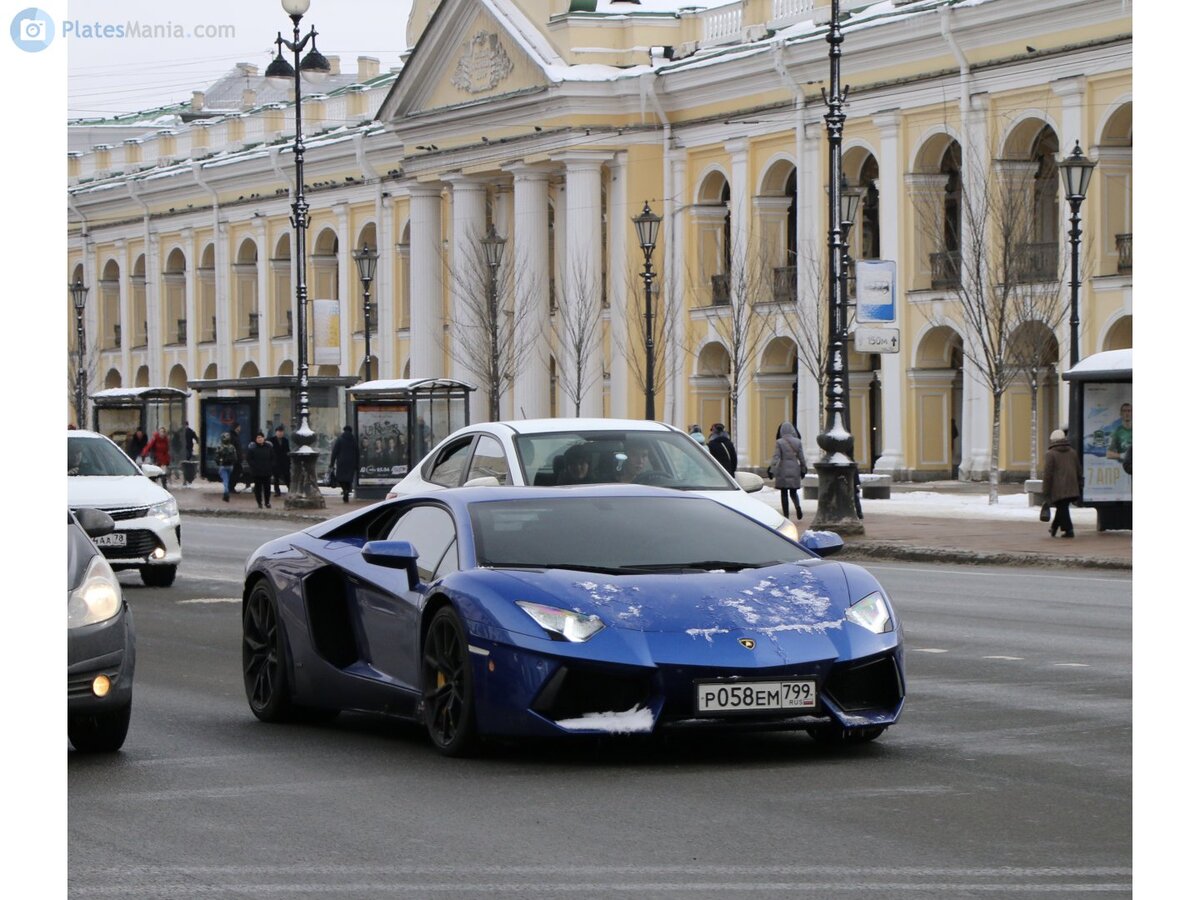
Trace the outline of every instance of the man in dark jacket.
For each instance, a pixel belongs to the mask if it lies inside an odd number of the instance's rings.
[[[240,424],[235,422],[230,433],[232,442],[237,452],[237,459],[234,464],[231,479],[231,493],[237,493],[238,484],[244,481],[248,486],[252,483],[244,465],[245,447],[241,439],[242,435]]]
[[[289,487],[290,493],[290,443],[285,433],[283,425],[278,425],[275,429],[274,436],[268,440],[272,444],[274,451],[274,458],[273,481],[274,493],[276,497],[281,496],[280,485]]]
[[[1046,456],[1043,475],[1044,488],[1048,501],[1056,510],[1049,529],[1052,538],[1060,528],[1065,538],[1074,538],[1074,532],[1069,510],[1071,502],[1079,499],[1081,492],[1081,470],[1078,456],[1067,440],[1065,433],[1059,428],[1051,433],[1049,446]]]
[[[736,472],[737,464],[737,454],[735,446],[725,430],[725,426],[721,423],[714,423],[711,428],[708,443],[709,450],[718,463],[732,475]]]
[[[345,425],[342,433],[334,442],[331,449],[330,460],[330,466],[334,474],[334,480],[342,490],[343,502],[348,502],[350,493],[359,465],[359,449],[350,425]]]
[[[259,508],[270,508],[271,486],[271,478],[274,468],[274,446],[266,441],[261,430],[256,433],[254,441],[248,445],[246,456],[246,466],[253,483],[255,498]]]

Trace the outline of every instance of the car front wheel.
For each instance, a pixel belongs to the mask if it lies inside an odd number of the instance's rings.
[[[274,594],[266,582],[260,580],[252,590],[244,608],[242,649],[244,685],[249,705],[254,715],[262,721],[270,722],[285,721],[293,715],[294,708],[290,699],[277,604]]]
[[[169,587],[175,580],[177,569],[176,565],[161,565],[157,566],[141,566],[140,571],[141,580],[147,587]]]
[[[424,721],[430,738],[438,751],[447,756],[464,756],[475,748],[474,702],[469,653],[465,630],[452,607],[446,606],[436,612],[426,632],[422,661]]]
[[[87,753],[114,752],[122,747],[127,734],[131,712],[131,702],[119,708],[101,713],[71,716],[68,721],[68,738],[77,751]]]

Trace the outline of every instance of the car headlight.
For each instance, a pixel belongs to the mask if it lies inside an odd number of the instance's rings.
[[[558,635],[570,642],[585,642],[605,627],[599,617],[525,601],[516,601],[516,605],[522,609],[542,627],[553,635]]]
[[[111,568],[103,557],[97,555],[92,560],[79,587],[69,593],[68,600],[68,628],[75,628],[105,621],[115,616],[120,610],[122,601],[119,584]]]
[[[859,625],[876,634],[881,634],[893,631],[894,627],[888,606],[881,593],[875,591],[850,606],[847,610],[846,616],[847,620]]]
[[[778,532],[787,538],[798,543],[800,535],[797,525],[790,520],[785,520],[783,524],[778,527]]]
[[[151,505],[148,509],[148,517],[157,517],[168,520],[178,515],[178,507],[176,498],[172,497],[167,500]]]

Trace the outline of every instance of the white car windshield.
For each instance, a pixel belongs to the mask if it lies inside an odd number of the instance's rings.
[[[623,431],[602,430],[598,431],[571,431],[517,435],[515,441],[526,484],[540,486],[611,483],[633,483],[654,485],[686,490],[738,490],[707,450],[685,435],[672,431],[628,430]]]
[[[129,476],[141,474],[139,469],[122,451],[109,441],[100,439],[68,436],[68,476]]]

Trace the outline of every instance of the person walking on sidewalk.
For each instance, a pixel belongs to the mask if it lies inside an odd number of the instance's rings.
[[[1078,456],[1067,440],[1065,433],[1059,428],[1051,433],[1050,442],[1045,461],[1043,479],[1048,500],[1054,507],[1055,511],[1049,530],[1052,537],[1061,529],[1065,538],[1074,538],[1074,532],[1070,512],[1070,504],[1081,496],[1081,469]]]
[[[349,502],[349,497],[354,478],[359,466],[359,449],[350,425],[345,425],[342,434],[335,440],[331,449],[330,460],[330,466],[334,473],[334,480],[341,489],[344,502]]]
[[[689,429],[689,436],[699,444],[704,447],[708,447],[700,425],[697,423],[691,425]]]
[[[718,463],[732,475],[736,472],[737,462],[737,454],[736,449],[730,437],[725,431],[725,426],[721,423],[715,423],[711,426],[708,444],[708,448]]]
[[[288,487],[290,493],[290,443],[285,434],[285,429],[281,424],[275,427],[274,436],[268,440],[272,444],[274,451],[274,460],[273,479],[274,493],[276,497],[281,496],[280,485]]]
[[[255,435],[254,441],[248,445],[246,464],[253,482],[253,488],[256,502],[259,508],[270,508],[271,488],[271,480],[274,469],[274,446],[266,441],[263,433],[260,429]]]
[[[220,443],[216,452],[216,460],[220,477],[223,487],[223,501],[229,502],[231,485],[232,475],[238,457],[237,450],[228,431],[221,435]]]
[[[798,491],[807,472],[802,442],[794,425],[785,421],[779,426],[774,454],[769,464],[768,476],[773,477],[775,486],[779,489],[782,512],[785,518],[789,518],[789,493],[795,509],[797,521],[803,518]]]
[[[248,487],[251,483],[244,470],[244,460],[245,448],[241,440],[242,435],[240,424],[235,422],[230,433],[231,440],[238,456],[233,466],[230,489],[230,493],[237,493],[239,483],[245,480]]]
[[[143,462],[148,456],[153,464],[162,468],[161,482],[164,487],[168,484],[168,474],[171,458],[168,435],[164,425],[158,429],[149,439],[144,446],[142,453]]]
[[[149,439],[141,426],[138,426],[133,433],[127,440],[124,448],[127,456],[132,460],[136,462],[144,453],[146,445]]]

